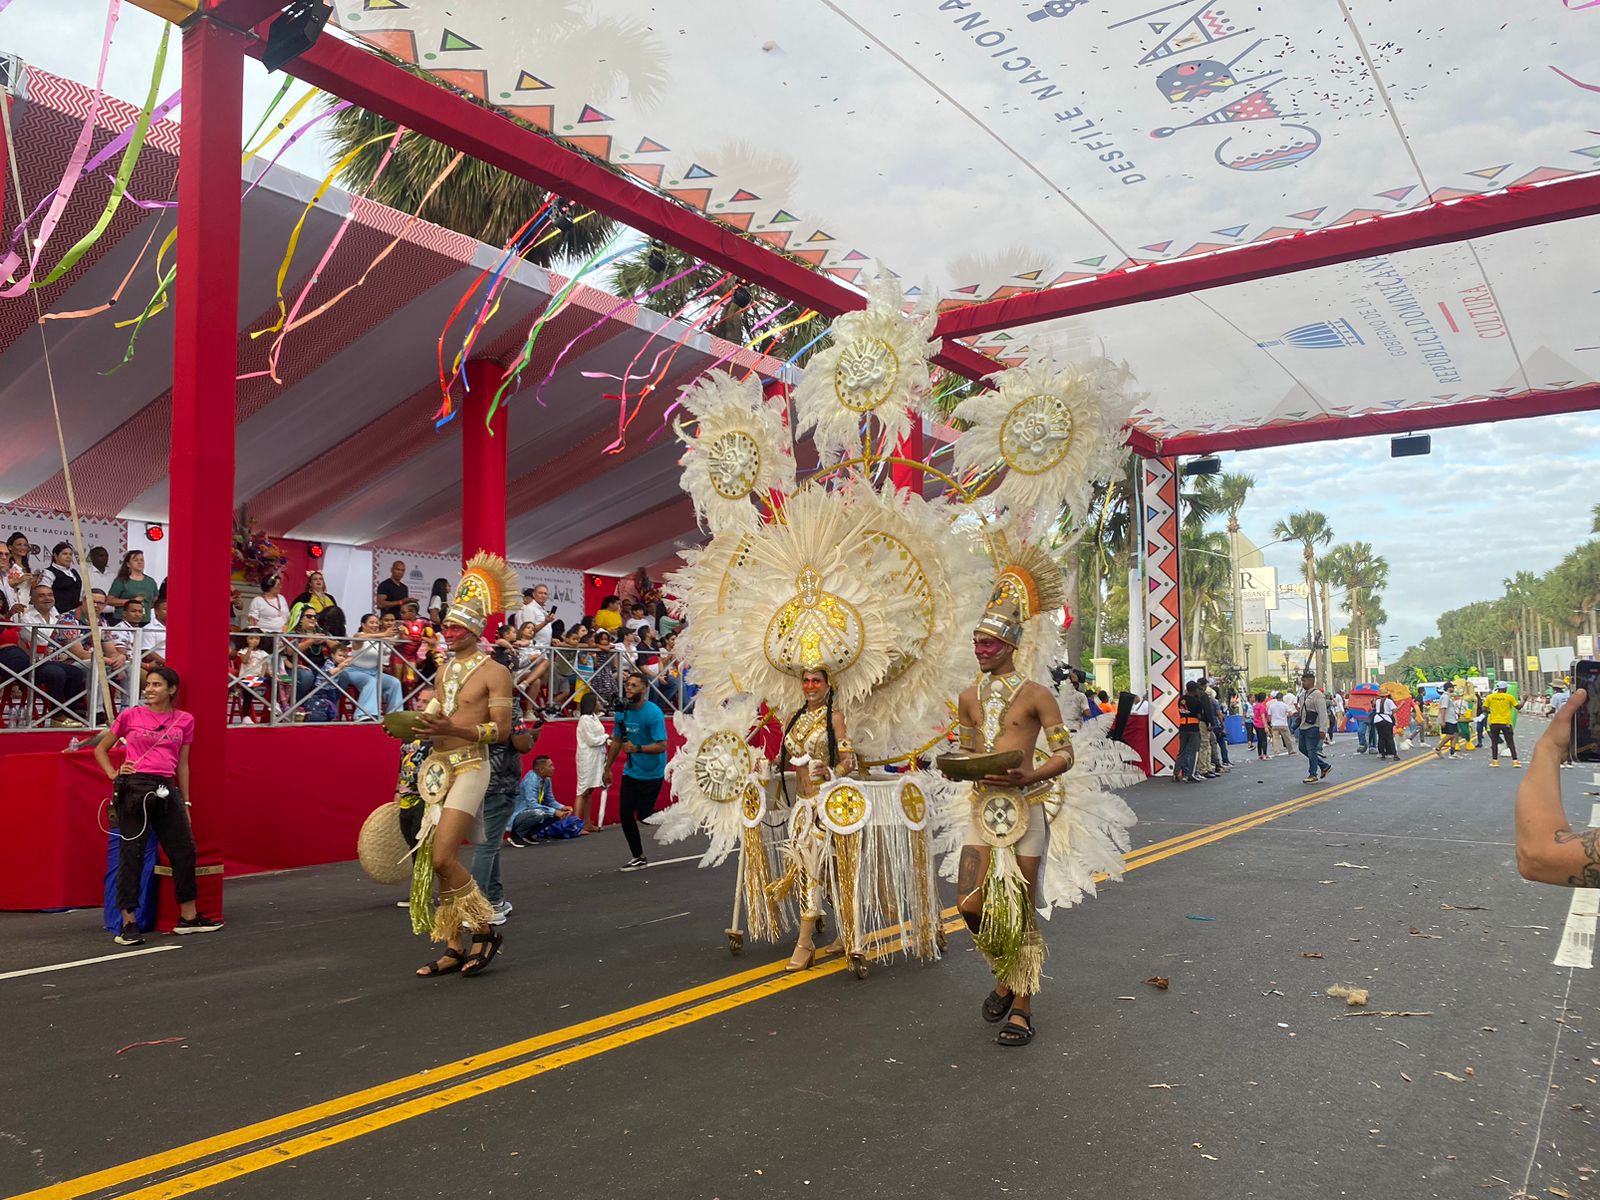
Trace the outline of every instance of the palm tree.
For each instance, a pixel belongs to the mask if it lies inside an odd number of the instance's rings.
[[[1591,532],[1596,533],[1600,533],[1600,503],[1593,505]]]
[[[1371,620],[1371,611],[1377,607],[1378,593],[1389,584],[1389,565],[1385,559],[1375,553],[1370,543],[1360,541],[1335,545],[1325,557],[1326,573],[1344,588],[1346,593],[1342,606],[1351,616],[1351,635],[1360,647],[1365,648],[1364,631],[1377,628]],[[1365,678],[1364,658],[1354,671],[1358,678]]]
[[[1277,539],[1300,542],[1303,554],[1303,574],[1308,587],[1308,604],[1312,618],[1313,645],[1322,640],[1323,627],[1318,618],[1315,555],[1315,546],[1328,544],[1334,536],[1325,514],[1312,510],[1293,513],[1275,524],[1272,535]]]
[[[401,138],[386,169],[373,181],[373,176],[397,124],[353,105],[330,116],[322,123],[336,159],[356,151],[339,178],[349,187],[364,190],[368,198],[490,244],[507,246],[519,228],[543,205],[550,194],[543,188],[468,156],[424,204],[423,196],[456,154],[455,149],[412,132]],[[618,227],[608,218],[575,206],[563,210],[573,223],[556,237],[546,237],[558,229],[552,220],[542,223],[521,257],[539,266],[588,257],[611,239]]]
[[[1242,629],[1242,597],[1239,570],[1238,540],[1240,529],[1238,515],[1255,483],[1254,478],[1248,474],[1234,472],[1206,478],[1215,480],[1210,489],[1215,510],[1227,513],[1227,529],[1229,545],[1233,620],[1232,619],[1231,658],[1235,664],[1243,662],[1244,635]]]
[[[1229,559],[1227,537],[1220,531],[1208,531],[1187,525],[1181,534],[1180,561],[1181,600],[1184,612],[1190,619],[1190,635],[1185,644],[1185,653],[1213,661],[1227,652],[1227,642],[1217,645],[1225,631],[1224,613],[1229,593]]]

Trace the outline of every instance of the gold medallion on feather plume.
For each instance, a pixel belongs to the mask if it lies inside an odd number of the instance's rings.
[[[704,373],[682,393],[681,402],[695,422],[692,434],[681,420],[673,425],[686,449],[679,463],[683,467],[682,488],[692,497],[700,526],[715,532],[728,527],[753,527],[759,516],[753,501],[774,490],[791,491],[795,480],[795,463],[784,426],[783,407],[764,399],[759,381],[754,376],[741,381],[721,370]]]
[[[702,865],[714,866],[739,847],[744,820],[744,801],[752,783],[758,790],[757,771],[764,759],[748,740],[759,718],[755,699],[743,694],[722,704],[699,703],[695,712],[675,714],[672,721],[684,741],[667,765],[667,774],[675,804],[667,810],[658,834],[663,842],[676,842],[697,832],[708,835],[711,842]]]
[[[955,460],[958,471],[983,470],[1002,463],[1005,473],[988,498],[1027,525],[1053,521],[1063,506],[1082,519],[1094,483],[1114,475],[1124,453],[1122,429],[1139,397],[1130,390],[1131,373],[1106,359],[1094,359],[1062,370],[1048,363],[1013,368],[996,376],[994,389],[973,392],[956,407],[952,416],[970,425],[956,442]]]
[[[798,432],[811,434],[821,460],[825,462],[862,453],[861,427],[864,417],[873,416],[891,445],[910,432],[913,412],[919,413],[930,390],[929,361],[941,344],[929,341],[936,316],[926,301],[910,314],[903,311],[899,282],[882,274],[870,288],[867,308],[839,316],[831,325],[829,346],[812,357],[794,394]]]
[[[686,556],[687,566],[669,577],[669,589],[690,616],[683,647],[706,698],[715,703],[747,691],[774,708],[791,709],[801,702],[800,675],[814,667],[828,671],[838,705],[849,708],[886,676],[902,641],[902,630],[914,624],[917,600],[895,580],[897,561],[890,548],[866,535],[871,512],[851,512],[842,493],[806,489],[788,498],[769,523],[750,530],[720,532],[702,551]]]

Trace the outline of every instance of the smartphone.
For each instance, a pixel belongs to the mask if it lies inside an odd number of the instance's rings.
[[[1581,660],[1574,663],[1572,673],[1574,688],[1587,691],[1587,702],[1573,715],[1573,756],[1576,761],[1600,763],[1600,660]]]

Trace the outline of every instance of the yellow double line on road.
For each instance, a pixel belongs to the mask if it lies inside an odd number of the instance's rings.
[[[10,1198],[14,1200],[76,1200],[150,1177],[169,1176],[132,1191],[113,1193],[125,1200],[171,1200],[315,1152],[731,1010],[844,971],[848,961],[834,955],[806,972],[785,974],[780,960],[624,1009],[161,1152]],[[1398,775],[1433,757],[1416,758],[1344,783],[1139,848],[1126,856],[1126,870],[1134,870],[1212,843]],[[887,955],[902,947],[898,927],[875,934],[876,953]],[[960,921],[951,921],[946,931],[961,928]]]

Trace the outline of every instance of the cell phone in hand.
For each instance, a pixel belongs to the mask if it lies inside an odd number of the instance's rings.
[[[1587,691],[1587,701],[1573,716],[1572,752],[1576,761],[1600,763],[1600,659],[1575,661],[1572,671],[1574,688]]]

